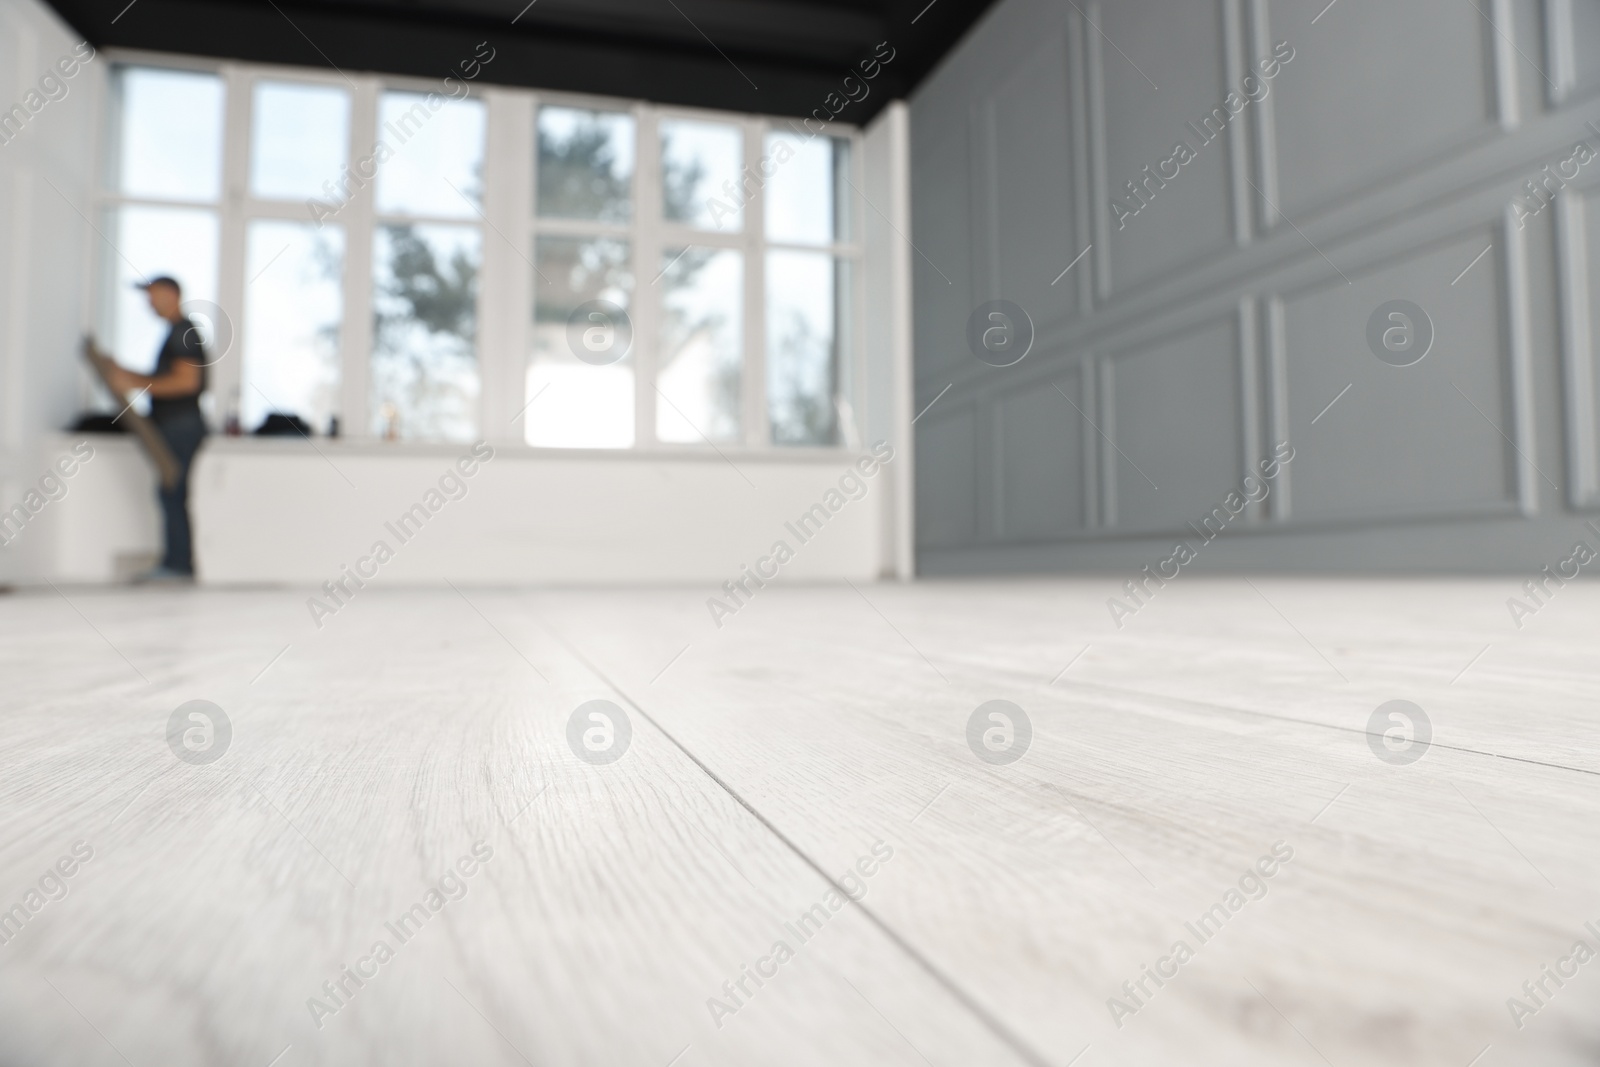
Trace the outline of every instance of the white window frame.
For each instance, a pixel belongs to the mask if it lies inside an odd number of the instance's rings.
[[[798,120],[662,105],[605,96],[524,89],[470,82],[470,95],[486,106],[483,202],[479,218],[377,215],[369,181],[328,222],[344,228],[343,315],[339,336],[341,438],[356,442],[374,441],[368,386],[372,350],[373,242],[378,226],[397,221],[478,227],[483,253],[479,279],[476,347],[480,385],[477,435],[502,446],[564,456],[645,454],[655,456],[705,453],[798,456],[846,453],[858,447],[863,429],[859,401],[866,387],[864,240],[864,147],[861,129],[836,122],[816,134],[849,141],[848,241],[819,245],[768,242],[764,236],[765,190],[759,185],[744,206],[740,232],[700,230],[660,218],[659,122],[670,117],[733,124],[742,129],[744,163],[757,174],[768,131],[808,133]],[[533,335],[533,242],[543,234],[614,235],[629,241],[634,287],[629,299],[634,328],[635,440],[632,448],[600,449],[526,445],[518,414],[524,405],[523,386]],[[112,187],[111,129],[117,117],[107,113],[95,207],[100,216],[124,204],[212,209],[218,216],[218,302],[234,320],[235,354],[211,367],[212,396],[227,399],[241,384],[248,224],[258,218],[312,221],[305,203],[254,199],[248,186],[254,85],[261,80],[335,86],[350,91],[350,166],[374,151],[379,97],[385,91],[440,92],[443,80],[339,72],[316,68],[246,63],[119,49],[107,53],[112,64],[188,70],[220,76],[225,92],[221,197],[206,203],[124,196]],[[741,438],[737,443],[661,442],[655,437],[659,286],[651,286],[662,247],[679,244],[739,248],[744,258]],[[839,410],[840,441],[826,446],[775,445],[770,440],[767,388],[765,253],[779,250],[825,253],[849,264],[849,292],[841,326],[846,330],[834,401]],[[636,140],[632,217],[627,225],[537,218],[536,212],[536,115],[543,105],[626,112],[633,116]],[[100,320],[107,323],[113,298],[107,283],[118,252],[101,244]],[[436,447],[436,443],[398,441],[385,446],[399,449]]]
[[[217,218],[219,237],[217,287],[218,303],[229,308],[226,251],[230,245],[226,234],[228,190],[226,162],[231,150],[226,140],[232,125],[228,111],[234,101],[224,81],[223,173],[219,175],[218,197],[213,201],[125,194],[116,188],[119,121],[113,110],[121,104],[113,79],[102,96],[106,113],[101,118],[95,158],[95,180],[91,188],[91,216],[97,228],[104,224],[113,210],[128,207],[176,208],[208,211]],[[120,254],[103,231],[96,246],[98,256],[94,263],[95,290],[92,303],[97,331],[108,333],[115,315],[117,266]],[[217,74],[219,66],[206,60],[180,56],[163,58],[161,62],[126,61],[138,65],[199,74]],[[212,396],[228,394],[219,390],[214,366],[209,391]],[[144,353],[117,353],[124,360],[145,357]]]

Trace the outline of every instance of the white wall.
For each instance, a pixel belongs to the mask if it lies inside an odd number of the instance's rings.
[[[19,503],[53,457],[42,451],[42,434],[70,423],[78,408],[82,376],[77,349],[86,320],[92,232],[88,224],[99,100],[103,97],[105,64],[97,58],[63,81],[67,95],[45,103],[42,92],[32,98],[39,111],[30,115],[20,134],[0,146],[0,510]],[[28,104],[42,77],[57,74],[56,61],[74,55],[82,41],[37,0],[0,0],[0,112]],[[16,581],[42,570],[49,545],[43,538],[19,538],[15,545],[0,549],[0,581]]]
[[[162,550],[160,520],[155,501],[156,477],[134,438],[122,435],[86,435],[45,434],[39,441],[40,470],[65,459],[72,476],[60,479],[62,495],[46,503],[13,540],[12,550],[23,552],[30,566],[24,579],[84,582],[123,580],[154,565]],[[42,495],[36,474],[31,486]]]
[[[337,577],[341,564],[353,564],[381,540],[397,554],[382,570],[386,581],[572,584],[627,582],[702,582],[720,586],[783,540],[795,555],[781,570],[784,580],[875,579],[883,479],[865,479],[867,495],[839,506],[820,533],[804,542],[786,525],[825,496],[850,466],[836,457],[807,463],[752,454],[665,461],[626,455],[563,457],[501,448],[468,479],[463,497],[448,474],[466,449],[431,449],[397,458],[369,445],[313,453],[303,442],[262,449],[257,442],[220,442],[197,468],[195,518],[205,582],[318,582]],[[438,509],[420,530],[401,544],[398,519],[418,502]],[[444,491],[428,499],[444,477]]]
[[[1162,558],[1281,441],[1296,454],[1263,506],[1249,508],[1205,556],[1215,564],[1303,569],[1534,569],[1566,555],[1600,502],[1592,256],[1600,254],[1600,160],[1583,165],[1531,219],[1513,206],[1581,140],[1600,152],[1600,21],[1590,0],[1328,4],[1326,0],[1084,0],[1002,0],[922,87],[912,102],[917,410],[951,389],[917,425],[919,566],[933,573],[1137,567]],[[1037,328],[1033,351],[1015,367],[989,367],[968,350],[966,320],[979,304],[1000,297],[1024,307]],[[1422,306],[1436,331],[1431,354],[1409,368],[1384,364],[1367,348],[1366,323],[1382,304],[1400,298]],[[1213,141],[1203,143],[1192,130],[1281,45],[1294,54]],[[1182,142],[1197,152],[1126,218],[1112,207]]]
[[[865,228],[867,401],[865,415],[868,441],[892,440],[899,455],[891,471],[892,489],[886,508],[880,551],[886,570],[904,581],[914,573],[913,505],[914,461],[911,423],[912,339],[911,335],[910,152],[909,110],[902,101],[891,103],[865,131]]]
[[[192,505],[200,576],[204,583],[316,584],[336,579],[381,540],[395,553],[380,569],[383,582],[588,584],[702,582],[717,588],[785,541],[794,557],[779,568],[782,581],[874,580],[885,567],[879,550],[895,459],[831,496],[855,458],[820,453],[804,458],[746,451],[667,459],[624,453],[563,454],[502,447],[460,481],[439,482],[470,449],[443,446],[396,449],[376,444],[211,438],[193,473]],[[95,456],[67,480],[67,495],[49,504],[17,540],[49,546],[52,579],[99,583],[124,577],[160,549],[153,478],[133,439],[91,437]],[[393,530],[400,516],[419,503],[435,512],[420,529]],[[801,515],[817,503],[832,508],[826,524],[796,529]],[[48,441],[51,454],[68,455],[78,440],[61,434]]]

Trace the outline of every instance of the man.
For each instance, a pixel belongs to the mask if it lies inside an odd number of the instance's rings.
[[[197,329],[181,310],[182,296],[178,281],[163,275],[135,287],[144,290],[154,313],[171,324],[152,375],[143,375],[118,367],[111,373],[114,386],[120,391],[147,390],[150,397],[150,419],[161,433],[178,464],[179,476],[172,488],[158,491],[164,522],[165,552],[160,564],[144,576],[144,580],[180,581],[193,579],[192,537],[187,505],[188,473],[206,432],[198,398],[205,388],[207,358]]]

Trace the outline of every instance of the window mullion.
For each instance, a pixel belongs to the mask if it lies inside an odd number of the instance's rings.
[[[359,440],[372,438],[372,418],[368,395],[373,339],[372,301],[374,225],[373,180],[356,190],[339,217],[346,227],[345,242],[343,300],[344,312],[340,332],[341,384],[341,429],[345,436]],[[378,85],[376,78],[359,78],[351,100],[349,163],[353,170],[359,160],[372,154],[376,146]]]
[[[851,432],[841,432],[840,445],[859,448],[866,445],[868,408],[870,404],[866,321],[867,292],[865,246],[866,207],[862,191],[867,187],[864,141],[858,134],[849,138],[851,180],[854,186],[845,194],[850,197],[848,222],[849,250],[835,252],[836,257],[847,264],[850,272],[850,342],[848,352],[851,380],[850,409],[853,425]]]
[[[664,285],[655,280],[662,262],[661,214],[662,210],[658,112],[647,104],[635,107],[637,147],[633,190],[634,208],[633,248],[634,266],[634,292],[630,311],[634,327],[634,352],[636,403],[635,448],[657,448],[656,428],[658,359]]]
[[[744,124],[744,174],[740,175],[739,185],[752,191],[742,210],[745,234],[744,383],[744,442],[751,447],[765,447],[771,440],[767,394],[765,267],[764,243],[765,195],[761,166],[766,124],[760,119],[748,119]]]
[[[493,89],[486,93],[487,114],[484,172],[484,210],[490,224],[483,227],[483,270],[479,290],[480,436],[496,442],[515,443],[521,440],[521,424],[511,422],[524,402],[525,363],[531,319],[532,271],[528,261],[534,250],[530,241],[531,215],[533,110],[531,94],[525,91]]]
[[[224,85],[223,153],[218,226],[219,239],[217,291],[217,302],[231,321],[229,350],[210,354],[215,363],[209,368],[209,386],[215,406],[212,421],[219,430],[229,411],[239,414],[244,404],[240,392],[243,382],[244,332],[248,327],[246,306],[248,282],[245,276],[248,245],[246,207],[248,197],[250,134],[253,78],[245,68],[229,63],[220,70]]]

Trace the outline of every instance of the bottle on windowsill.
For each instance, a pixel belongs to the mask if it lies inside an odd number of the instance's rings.
[[[239,405],[240,391],[237,386],[230,390],[224,418],[224,435],[229,436],[240,436],[242,432]]]

